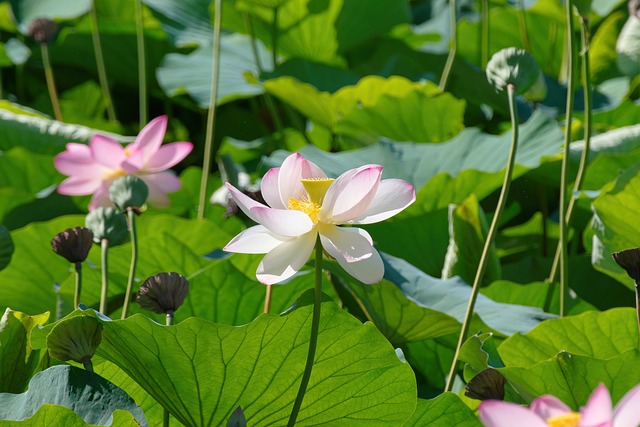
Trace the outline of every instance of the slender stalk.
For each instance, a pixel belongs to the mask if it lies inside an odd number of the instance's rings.
[[[108,247],[109,243],[107,239],[101,239],[101,252],[102,274],[102,279],[101,296],[99,310],[101,314],[106,314],[107,301],[108,281]]]
[[[206,197],[209,172],[211,165],[212,150],[215,127],[215,116],[217,104],[217,96],[219,80],[220,37],[221,27],[222,4],[221,0],[215,0],[213,44],[213,49],[210,102],[210,104],[207,121],[203,166],[200,188],[198,211],[198,219],[204,218],[206,206]]]
[[[82,283],[82,263],[80,262],[76,262],[75,264],[76,280],[75,285],[74,304],[74,308],[78,308],[79,307],[81,291]]]
[[[266,286],[265,299],[264,308],[264,312],[265,314],[270,312],[270,308],[273,290],[273,286],[271,285],[264,285]]]
[[[489,42],[490,34],[489,30],[490,26],[489,7],[489,0],[482,0],[481,7],[481,65],[482,69],[486,68],[489,58]]]
[[[272,58],[274,69],[277,64],[277,46],[279,33],[278,30],[278,14],[279,8],[275,7],[273,11],[272,39]]]
[[[57,121],[63,121],[58,98],[54,77],[53,71],[51,65],[49,57],[48,47],[46,43],[40,43],[43,62],[47,86],[52,105],[54,112],[55,117]]]
[[[106,104],[108,120],[115,122],[117,120],[108,84],[107,76],[99,34],[97,14],[94,0],[90,12],[92,23],[92,38],[99,80]]]
[[[524,0],[519,0],[518,15],[520,24],[519,26],[522,40],[524,48],[527,52],[531,52],[531,48],[530,41],[528,35],[528,30],[526,18],[526,13],[524,4]]]
[[[508,84],[507,89],[512,128],[512,138],[510,150],[503,183],[496,208],[485,242],[472,287],[467,309],[465,315],[446,385],[444,391],[451,391],[455,377],[461,348],[465,341],[473,314],[476,300],[481,282],[484,274],[490,251],[494,241],[501,215],[504,210],[512,179],[512,174],[514,166],[519,134],[517,110],[515,106],[515,87]]]
[[[439,84],[440,91],[444,92],[446,89],[453,64],[457,49],[457,0],[450,0],[449,4],[450,10],[451,45],[447,59],[445,63]]]
[[[83,363],[84,369],[90,372],[94,372],[92,360],[90,359],[84,362]]]
[[[166,314],[166,326],[173,326],[174,322],[174,312],[169,310]],[[163,427],[168,427],[170,418],[169,410],[165,408],[163,412]]]
[[[131,238],[132,249],[130,269],[122,312],[121,319],[125,319],[127,317],[135,273],[138,255],[136,226],[135,221],[135,211],[129,207],[127,210],[127,220]]]
[[[137,43],[138,65],[139,91],[139,105],[140,127],[141,129],[147,123],[148,117],[147,92],[146,75],[146,60],[144,34],[144,26],[142,10],[142,4],[141,0],[136,0],[136,27]]]
[[[635,286],[636,306],[636,314],[638,326],[639,336],[638,334],[639,344],[640,346],[640,294],[639,285],[638,281],[635,281]]]
[[[592,130],[592,94],[590,72],[590,66],[588,52],[590,44],[589,35],[589,23],[587,17],[581,16],[580,19],[581,26],[582,62],[582,76],[584,85],[583,89],[584,95],[584,144],[574,185],[573,194],[578,193],[582,188],[583,181],[586,174]],[[561,249],[560,242],[558,242],[553,261],[552,267],[547,280],[550,284],[543,310],[548,311],[549,309],[555,285],[556,276],[558,269]],[[569,226],[572,218],[573,210],[577,201],[576,197],[571,197],[567,208],[566,215],[567,226]]]
[[[314,362],[320,323],[322,289],[322,261],[323,251],[319,236],[318,235],[315,251],[315,276],[314,299],[313,313],[308,353],[304,371],[298,391],[287,426],[291,427],[295,426],[296,421],[308,384],[311,374]]]

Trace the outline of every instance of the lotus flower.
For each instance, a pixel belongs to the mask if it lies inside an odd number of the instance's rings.
[[[88,208],[92,210],[99,206],[109,207],[113,205],[109,199],[109,186],[116,178],[127,175],[139,176],[149,187],[148,203],[161,207],[170,204],[166,193],[177,191],[181,186],[180,180],[173,173],[165,171],[183,160],[194,147],[190,142],[178,142],[162,145],[167,125],[167,116],[160,116],[148,123],[140,132],[133,143],[124,148],[115,140],[103,135],[96,135],[91,138],[89,145],[74,143],[67,143],[65,151],[57,155],[54,160],[56,169],[69,177],[59,185],[58,192],[67,195],[93,195]]]
[[[579,412],[574,412],[566,405],[554,396],[546,395],[534,400],[529,409],[513,403],[488,400],[481,403],[478,411],[481,421],[488,427],[552,427],[638,427],[640,423],[640,385],[636,386],[625,395],[613,409],[610,394],[604,385],[600,384],[592,393],[586,405]]]
[[[224,251],[257,254],[266,253],[258,267],[256,275],[259,281],[265,284],[272,284],[284,281],[300,270],[310,257],[318,236],[325,251],[331,256],[351,275],[364,283],[375,283],[381,281],[384,271],[383,264],[378,252],[374,249],[371,236],[363,229],[351,227],[338,227],[343,224],[367,224],[382,221],[400,212],[415,200],[415,191],[412,185],[400,179],[381,180],[382,165],[367,165],[347,171],[334,180],[329,178],[319,167],[299,154],[295,153],[287,157],[280,168],[272,168],[266,173],[261,182],[262,195],[268,206],[253,200],[228,183],[226,185],[237,204],[248,217],[260,224],[243,231],[228,243]]]

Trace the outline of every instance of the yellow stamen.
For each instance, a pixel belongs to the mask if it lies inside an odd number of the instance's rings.
[[[314,224],[316,224],[318,220],[318,216],[321,206],[314,203],[308,200],[302,200],[291,198],[289,198],[288,203],[288,208],[292,210],[296,210],[301,211],[307,214],[311,219]]]
[[[580,419],[580,413],[570,412],[550,418],[546,421],[549,427],[578,427]]]
[[[322,205],[323,200],[326,193],[329,188],[334,181],[334,179],[326,178],[312,178],[310,179],[302,179],[301,181],[306,191],[309,196],[309,200],[314,203],[318,205]]]
[[[124,176],[128,175],[127,174],[124,170],[120,169],[116,170],[114,170],[106,173],[103,177],[104,180],[115,179]]]

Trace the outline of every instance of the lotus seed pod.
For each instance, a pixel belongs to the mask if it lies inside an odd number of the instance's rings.
[[[626,22],[621,31],[618,37],[616,45],[617,58],[616,59],[618,69],[625,75],[632,78],[640,74],[640,18],[632,14]]]
[[[637,283],[640,278],[640,248],[633,248],[613,253],[612,255],[617,264],[626,270],[627,274]]]
[[[94,234],[88,228],[80,227],[76,227],[67,229],[57,234],[51,241],[52,250],[57,254],[63,257],[72,263],[83,262],[87,257],[93,243]]]
[[[137,298],[138,303],[143,309],[163,314],[175,312],[183,303],[188,293],[189,287],[187,279],[183,276],[174,272],[164,272],[148,278],[140,287]]]
[[[528,91],[536,82],[540,77],[541,71],[536,61],[530,54],[523,50],[511,47],[501,50],[493,55],[487,65],[486,70],[487,79],[494,87],[499,92],[504,91],[508,85],[515,86],[515,95],[521,95]]]
[[[123,211],[130,208],[137,210],[144,205],[148,196],[148,187],[143,180],[134,176],[124,176],[114,180],[109,189],[109,196],[114,205]]]
[[[113,208],[98,207],[87,215],[85,220],[85,224],[94,234],[93,241],[99,243],[104,239],[108,240],[110,246],[116,246],[124,243],[129,239],[129,234],[125,217]]]
[[[27,30],[27,35],[33,38],[36,42],[41,43],[49,43],[54,39],[57,32],[58,27],[56,23],[52,20],[48,18],[38,18],[31,22]]]
[[[103,325],[96,318],[88,316],[81,315],[62,320],[52,329],[46,339],[46,343],[49,354],[53,357],[62,361],[74,360],[75,362],[84,364],[90,361],[101,341]]]

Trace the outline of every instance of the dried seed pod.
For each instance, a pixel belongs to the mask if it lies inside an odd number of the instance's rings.
[[[57,234],[51,241],[52,250],[57,254],[63,257],[72,263],[83,262],[87,257],[92,245],[94,236],[93,232],[87,228],[81,227],[77,227],[67,229]]]
[[[141,286],[138,293],[137,300],[141,308],[158,313],[166,314],[175,312],[183,303],[188,293],[189,287],[188,280],[183,276],[174,272],[164,272],[148,278]]]
[[[38,18],[31,22],[28,28],[27,33],[28,36],[33,38],[36,42],[41,43],[48,43],[52,41],[56,36],[58,27],[57,23],[52,20],[48,18]]]

